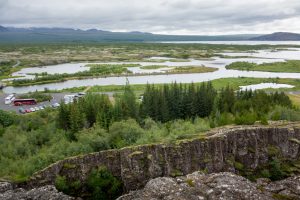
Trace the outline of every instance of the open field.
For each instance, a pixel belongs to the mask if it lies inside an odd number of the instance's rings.
[[[258,71],[277,72],[297,73],[300,73],[300,61],[298,60],[289,60],[285,62],[268,63],[258,64],[246,62],[236,62],[226,66],[226,69],[245,70],[248,71]]]
[[[106,44],[29,44],[7,45],[0,45],[0,54],[1,68],[12,66],[20,60],[19,68],[30,67],[63,63],[85,61],[91,62],[96,61],[108,62],[117,61],[148,61],[148,58],[157,56],[162,57],[177,58],[173,61],[185,61],[181,59],[185,59],[191,58],[198,59],[209,58],[221,52],[226,51],[234,52],[260,50],[264,49],[285,48],[293,46],[281,45],[272,46],[266,45],[229,45],[207,44],[175,44],[141,43],[127,43],[119,44],[110,43]]]
[[[262,83],[268,83],[289,84],[295,86],[294,88],[284,88],[276,89],[276,91],[283,91],[287,92],[296,91],[300,91],[300,80],[298,79],[285,79],[263,78],[251,78],[241,77],[239,78],[224,78],[213,80],[211,81],[214,87],[218,90],[228,85],[234,89],[237,90],[239,89],[239,86],[243,86]],[[117,92],[125,90],[123,85],[110,85],[108,86],[93,86],[89,87],[89,92]],[[56,91],[51,91],[54,92],[79,92],[83,91],[86,87],[82,86],[84,87],[75,87],[73,88]],[[142,92],[145,90],[146,86],[145,84],[140,84],[138,85],[131,85],[131,88],[136,92],[140,91]],[[155,84],[158,87],[163,85],[161,84]],[[202,84],[200,83],[193,83],[196,85]],[[267,89],[268,91],[272,91],[274,89]],[[187,85],[189,84],[185,84],[183,85]]]
[[[168,73],[176,74],[179,73],[200,73],[213,72],[219,70],[216,68],[201,66],[185,66],[183,67],[176,67],[170,70],[168,70]]]
[[[289,98],[290,98],[294,105],[300,107],[300,94],[288,94]]]

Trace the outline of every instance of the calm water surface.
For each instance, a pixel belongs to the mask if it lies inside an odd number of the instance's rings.
[[[120,77],[97,78],[77,80],[71,80],[63,82],[20,87],[6,87],[3,89],[4,93],[25,93],[36,90],[41,91],[47,88],[53,90],[58,90],[75,87],[101,85],[124,85],[127,78],[131,84],[162,83],[171,83],[176,81],[181,83],[200,82],[212,80],[221,78],[240,77],[271,78],[295,78],[300,79],[300,73],[283,73],[261,72],[250,71],[228,70],[224,67],[227,65],[234,62],[241,61],[251,62],[259,64],[263,63],[282,62],[286,60],[300,60],[300,49],[293,48],[281,51],[276,51],[264,50],[252,52],[235,53],[231,52],[222,53],[225,55],[234,57],[243,56],[247,56],[247,58],[223,58],[217,57],[207,60],[196,60],[192,59],[185,62],[172,62],[172,58],[154,57],[152,59],[162,59],[163,62],[151,62],[151,57],[148,62],[111,62],[105,64],[131,64],[129,63],[140,64],[141,66],[158,65],[168,66],[163,68],[151,70],[144,70],[139,67],[132,67],[127,68],[134,73],[145,74],[142,76]],[[75,72],[88,70],[89,68],[84,66],[89,63],[70,63],[66,64],[53,65],[37,68],[25,68],[18,72],[14,73],[14,75],[23,75],[28,78],[33,78],[25,74],[28,73],[39,73],[46,72],[50,74],[61,73],[75,73]],[[186,74],[175,74],[167,75],[169,74],[157,75],[147,75],[148,73],[159,72],[163,72],[171,68],[179,66],[202,66],[213,67],[218,68],[218,71],[208,73]]]
[[[293,88],[296,86],[286,84],[282,84],[270,83],[261,83],[259,84],[250,85],[244,86],[240,86],[240,89],[244,91],[245,90],[253,90],[264,89],[271,88],[275,89],[282,88]]]

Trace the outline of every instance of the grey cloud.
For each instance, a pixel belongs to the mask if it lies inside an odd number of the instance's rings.
[[[300,20],[300,0],[257,0],[253,1],[231,0],[157,0],[146,1],[134,0],[59,0],[0,0],[0,24],[14,26],[72,27],[75,28],[96,28],[106,30],[125,30],[129,31],[134,30],[161,33],[182,34],[180,33],[193,34],[255,32],[290,31],[300,32],[300,24],[294,23],[297,19]],[[293,28],[289,25],[293,24]]]

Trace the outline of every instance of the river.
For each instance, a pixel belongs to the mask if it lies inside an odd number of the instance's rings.
[[[300,79],[300,73],[277,73],[250,71],[228,70],[224,67],[232,62],[242,61],[253,62],[259,64],[263,63],[282,62],[286,60],[299,60],[300,56],[300,49],[292,48],[278,51],[271,50],[261,50],[253,52],[240,52],[242,53],[228,52],[222,53],[223,55],[235,57],[237,58],[229,58],[215,57],[205,60],[199,60],[191,59],[184,62],[178,62],[174,61],[170,58],[156,58],[158,57],[151,58],[146,62],[117,62],[105,63],[108,64],[127,64],[131,63],[138,64],[142,66],[157,65],[165,65],[169,67],[167,68],[151,70],[144,70],[139,67],[135,67],[127,68],[134,73],[145,73],[141,76],[117,77],[95,78],[76,80],[69,80],[64,82],[18,87],[5,87],[3,90],[4,93],[26,93],[32,91],[41,91],[47,88],[53,90],[58,90],[75,87],[101,85],[125,85],[127,78],[130,84],[163,83],[170,83],[175,82],[186,83],[207,81],[221,78],[240,77],[267,78],[293,78]],[[87,63],[66,63],[68,64],[63,64],[31,68],[25,68],[18,72],[14,73],[14,75],[24,75],[28,78],[33,78],[25,73],[39,73],[46,72],[50,74],[58,73],[73,73],[80,71],[88,70]],[[206,73],[182,74],[173,74],[151,75],[147,75],[147,73],[158,72],[162,72],[167,69],[178,66],[203,66],[218,68],[218,71]],[[151,59],[161,59],[163,62],[151,62]],[[241,58],[238,56],[247,56],[247,58]],[[164,59],[170,59],[165,62]]]

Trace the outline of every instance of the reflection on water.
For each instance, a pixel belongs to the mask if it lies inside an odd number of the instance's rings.
[[[296,86],[286,84],[282,84],[270,83],[259,83],[261,84],[257,84],[245,86],[240,86],[240,89],[244,91],[247,90],[253,90],[264,89],[271,88],[275,89],[282,88],[293,88]]]

